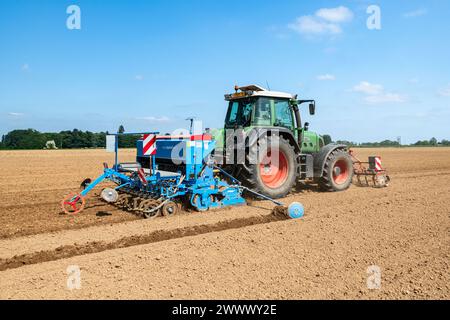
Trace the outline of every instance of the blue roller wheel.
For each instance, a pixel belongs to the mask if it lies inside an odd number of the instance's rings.
[[[304,215],[304,208],[302,204],[297,202],[294,202],[290,204],[288,208],[288,214],[291,219],[299,219],[303,217]]]

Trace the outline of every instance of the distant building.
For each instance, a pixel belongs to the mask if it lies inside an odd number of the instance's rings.
[[[49,150],[56,150],[58,149],[54,140],[49,140],[51,141],[47,141],[45,145],[44,149]]]

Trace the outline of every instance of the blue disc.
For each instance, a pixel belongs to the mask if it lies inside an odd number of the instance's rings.
[[[297,202],[294,202],[289,205],[288,210],[289,217],[293,219],[298,219],[303,217],[304,215],[304,208],[302,204]]]

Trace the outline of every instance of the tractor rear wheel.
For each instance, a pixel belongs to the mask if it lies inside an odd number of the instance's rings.
[[[282,198],[288,194],[295,184],[297,179],[296,160],[296,154],[294,148],[284,137],[272,136],[259,141],[258,145],[252,147],[247,156],[247,163],[244,165],[240,165],[239,178],[243,184],[252,190],[274,199]]]
[[[334,192],[335,191],[343,191],[349,188],[352,182],[354,172],[353,171],[353,163],[351,157],[347,151],[336,149],[326,158],[323,171],[322,176],[319,181],[319,185],[321,190]]]

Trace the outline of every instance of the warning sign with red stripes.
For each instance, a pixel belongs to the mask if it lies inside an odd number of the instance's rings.
[[[144,169],[140,168],[142,169],[139,169],[137,173],[138,173],[138,176],[143,185],[146,186],[148,184],[145,176]]]
[[[143,137],[143,155],[146,156],[151,156],[156,154],[156,135],[150,134],[145,134]]]
[[[375,167],[376,171],[381,171],[383,170],[382,165],[381,157],[375,157]]]

